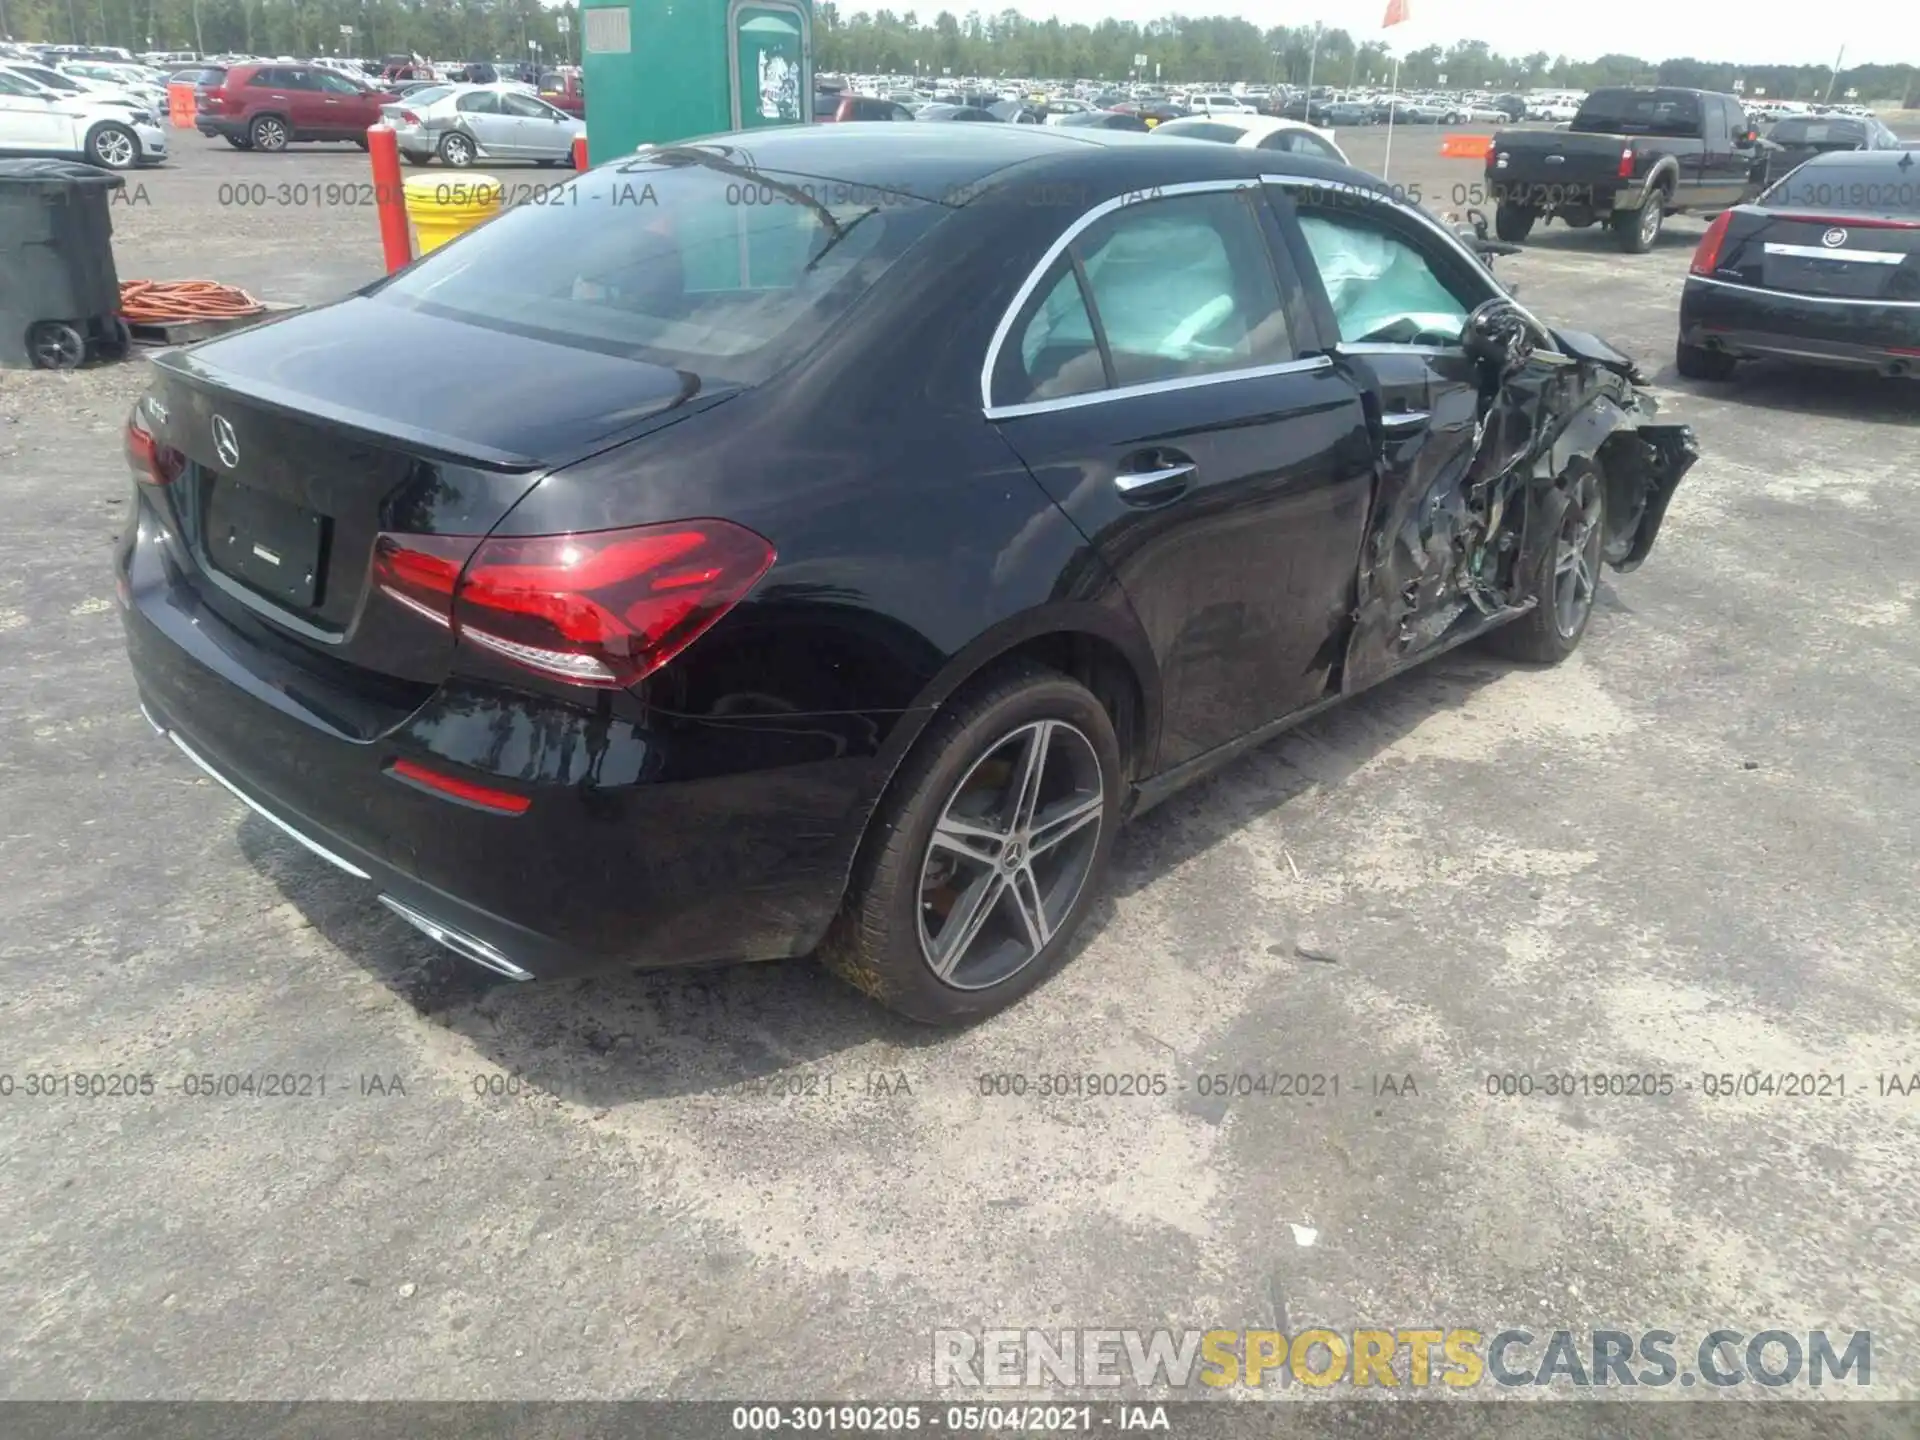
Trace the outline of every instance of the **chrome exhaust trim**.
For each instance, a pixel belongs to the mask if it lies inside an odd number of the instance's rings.
[[[535,978],[531,972],[517,965],[488,943],[438,922],[384,892],[378,898],[382,904],[434,941],[464,958],[492,972],[517,981],[528,981]]]
[[[176,732],[162,731],[175,747],[207,775],[226,789],[258,815],[286,835],[319,857],[357,879],[370,880],[370,874],[310,838],[247,795],[199,755]]]

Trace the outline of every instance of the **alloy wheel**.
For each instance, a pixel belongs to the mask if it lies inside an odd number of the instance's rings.
[[[1642,243],[1650,247],[1657,238],[1661,230],[1663,215],[1656,195],[1644,206],[1640,223]]]
[[[93,147],[95,156],[106,167],[117,170],[131,168],[137,157],[136,143],[130,134],[116,127],[101,130],[96,136]]]
[[[1601,526],[1601,493],[1597,477],[1589,471],[1577,479],[1568,495],[1568,504],[1556,542],[1553,598],[1555,626],[1562,637],[1570,639],[1579,633],[1594,602],[1603,536]]]
[[[1104,786],[1097,752],[1087,736],[1067,721],[1043,719],[1013,729],[975,762],[949,797],[929,841],[919,880],[918,933],[923,957],[939,981],[958,989],[978,991],[1003,982],[1031,963],[1055,936],[1078,900],[1097,855],[1105,810]]]
[[[256,148],[267,151],[278,151],[284,149],[286,142],[286,132],[284,127],[278,120],[265,119],[255,124],[253,137]]]

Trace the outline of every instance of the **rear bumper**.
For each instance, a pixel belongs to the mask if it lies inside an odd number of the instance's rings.
[[[236,117],[212,117],[200,112],[195,118],[195,127],[201,135],[209,137],[240,139],[247,137],[248,123],[245,119]]]
[[[1920,374],[1920,304],[1901,305],[1813,298],[1690,277],[1683,291],[1680,313],[1680,338],[1684,343],[1747,358],[1778,358],[1900,375]]]
[[[189,759],[283,833],[367,887],[369,904],[377,899],[467,958],[514,978],[549,978],[632,964],[657,967],[802,955],[816,946],[839,904],[859,837],[884,777],[873,748],[850,745],[827,716],[815,727],[783,715],[777,725],[646,716],[618,718],[603,698],[580,705],[479,682],[449,680],[418,708],[371,739],[356,738],[326,723],[326,675],[289,684],[286,665],[198,601],[145,500],[116,557],[123,624],[141,704],[150,722]],[[518,816],[481,810],[396,780],[387,771],[396,758],[531,799]]]

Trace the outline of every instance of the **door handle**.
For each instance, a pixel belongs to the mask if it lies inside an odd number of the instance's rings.
[[[1430,418],[1430,411],[1408,411],[1391,412],[1382,416],[1382,427],[1390,432],[1402,433],[1426,426]]]
[[[1145,471],[1126,471],[1116,475],[1114,484],[1123,497],[1131,499],[1170,498],[1174,494],[1184,489],[1198,467],[1190,461]]]

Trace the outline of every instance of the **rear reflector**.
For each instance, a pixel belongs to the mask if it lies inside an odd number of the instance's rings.
[[[388,768],[386,774],[421,789],[477,807],[504,814],[523,815],[531,806],[531,797],[483,785],[440,772],[406,759],[395,759]]]
[[[141,415],[137,404],[129,416],[124,435],[124,449],[131,473],[138,483],[157,486],[169,485],[184,469],[185,457],[178,451],[155,439]]]
[[[598,688],[626,688],[666,664],[736,605],[775,562],[774,548],[759,535],[724,520],[702,520],[555,536],[493,538],[383,534],[375,541],[374,582],[384,593],[425,617],[453,629],[460,641],[562,682]]]
[[[1709,276],[1717,269],[1719,259],[1731,221],[1732,211],[1723,212],[1714,219],[1699,243],[1690,266],[1691,274]]]

